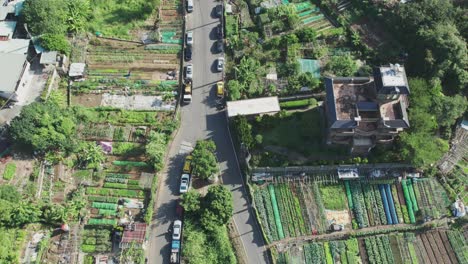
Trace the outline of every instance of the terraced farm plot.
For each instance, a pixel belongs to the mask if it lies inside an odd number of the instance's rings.
[[[324,31],[328,29],[333,28],[333,26],[320,10],[320,8],[309,2],[302,2],[300,3],[295,3],[296,11],[301,21],[301,26],[308,27],[312,27],[318,32]]]

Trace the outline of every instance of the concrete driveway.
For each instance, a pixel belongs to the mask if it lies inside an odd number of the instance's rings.
[[[169,263],[171,237],[167,232],[172,222],[176,219],[175,210],[176,199],[179,197],[178,192],[179,181],[183,159],[198,139],[213,139],[217,146],[217,157],[220,165],[223,182],[232,192],[234,200],[234,218],[247,258],[248,263],[266,263],[267,261],[264,243],[259,227],[255,222],[253,210],[249,203],[228,130],[225,112],[216,110],[215,84],[222,79],[222,74],[217,72],[215,63],[216,58],[223,55],[212,52],[216,39],[215,28],[221,21],[212,15],[214,7],[221,2],[210,0],[194,0],[194,12],[187,15],[187,30],[194,31],[193,58],[193,100],[191,104],[182,106],[182,121],[180,129],[169,150],[169,159],[164,170],[160,176],[154,219],[151,228],[150,239],[147,252],[149,263]]]

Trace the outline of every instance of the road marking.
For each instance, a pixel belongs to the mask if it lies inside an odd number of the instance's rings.
[[[186,141],[182,141],[180,145],[179,154],[185,154],[189,153],[193,151],[193,147],[192,143]]]

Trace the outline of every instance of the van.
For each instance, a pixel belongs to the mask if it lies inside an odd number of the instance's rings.
[[[187,0],[187,12],[189,13],[193,12],[193,0]]]

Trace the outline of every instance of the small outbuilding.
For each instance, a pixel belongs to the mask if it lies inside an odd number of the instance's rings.
[[[76,78],[81,78],[83,77],[85,72],[85,68],[86,64],[84,63],[73,63],[70,65],[69,72],[69,77]]]
[[[41,53],[40,64],[45,65],[52,65],[56,66],[58,64],[57,55],[58,55],[57,51],[46,51]]]
[[[130,223],[125,227],[120,245],[118,246],[122,249],[128,248],[132,245],[138,246],[141,247],[145,240],[146,234],[147,225],[144,223]]]
[[[267,97],[251,99],[244,100],[232,101],[227,102],[227,114],[229,118],[237,116],[249,116],[269,114],[274,114],[280,111],[280,107],[278,97],[274,96],[272,97]]]

